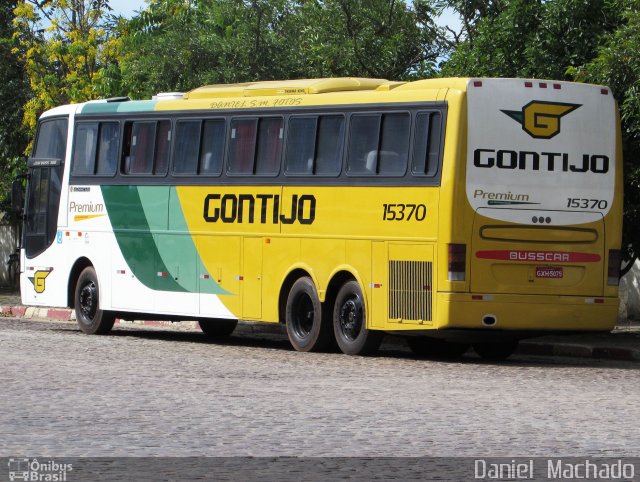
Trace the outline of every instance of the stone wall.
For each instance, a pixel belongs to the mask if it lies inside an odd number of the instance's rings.
[[[3,217],[2,213],[0,213],[0,288],[7,288],[11,287],[11,281],[9,278],[8,267],[7,262],[10,254],[13,253],[17,244],[17,227],[6,223]]]

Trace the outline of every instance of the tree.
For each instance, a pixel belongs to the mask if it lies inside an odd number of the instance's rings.
[[[24,106],[24,123],[33,132],[38,117],[45,109],[72,102],[81,102],[98,97],[107,92],[110,84],[105,77],[105,69],[116,60],[114,56],[117,40],[111,36],[111,30],[105,27],[110,8],[107,0],[50,0],[42,2],[35,0],[20,0],[15,11],[15,22],[18,31],[15,36],[19,43],[33,96]]]
[[[26,133],[22,126],[23,105],[27,101],[29,94],[29,87],[24,75],[24,66],[19,57],[13,37],[15,31],[13,25],[13,10],[16,4],[15,0],[2,3],[0,7],[0,210],[6,210],[8,202],[8,194],[10,190],[10,184],[17,174],[22,173],[26,168],[24,153],[27,143]]]
[[[442,69],[442,75],[526,77],[574,80],[609,85],[619,103],[621,115],[625,166],[625,203],[623,241],[623,256],[632,262],[640,251],[640,62],[637,53],[640,49],[640,0],[504,0],[500,12],[482,17],[476,23],[474,42],[463,42],[458,45]],[[455,6],[459,0],[446,0]]]
[[[330,76],[363,76],[395,79],[433,74],[440,50],[436,28],[431,19],[434,12],[427,0],[416,0],[412,8],[400,0],[230,0],[208,1],[152,0],[147,8],[123,27],[123,48],[120,62],[123,85],[133,97],[147,97],[159,91],[188,90],[204,84]]]
[[[625,184],[624,188],[625,202],[623,239],[623,255],[629,262],[626,268],[630,268],[640,252],[640,55],[640,0],[629,0],[624,2],[622,10],[622,23],[620,27],[606,36],[597,52],[597,56],[583,67],[573,70],[576,80],[604,84],[610,86],[619,104],[622,124],[623,147],[625,166]]]
[[[614,30],[621,22],[619,0],[503,0],[495,15],[487,15],[479,18],[474,31],[474,41],[459,44],[443,67],[443,75],[495,76],[509,77],[533,77],[572,80],[569,69],[578,67],[593,59],[603,37]]]
[[[327,0],[301,2],[298,14],[294,17],[292,30],[298,38],[293,38],[295,47],[288,53],[297,59],[297,65],[301,75],[314,77],[335,76],[358,76],[394,79],[433,76],[436,71],[436,62],[442,50],[437,29],[433,20],[436,11],[428,1],[415,1],[412,8],[403,1],[389,0]]]

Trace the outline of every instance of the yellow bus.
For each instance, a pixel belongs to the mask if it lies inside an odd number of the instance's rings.
[[[615,102],[608,87],[563,82],[519,79],[436,79],[407,82],[357,78],[329,78],[205,86],[186,93],[165,93],[143,102],[117,98],[55,108],[41,116],[29,166],[22,258],[21,291],[24,304],[75,307],[80,329],[89,334],[108,333],[116,319],[198,320],[203,332],[214,337],[231,334],[239,319],[285,324],[292,346],[299,351],[327,350],[336,344],[342,352],[354,355],[375,352],[385,332],[404,335],[414,353],[459,356],[472,344],[479,356],[496,359],[510,356],[520,338],[550,332],[609,331],[617,317],[622,213],[622,181],[620,131]]]

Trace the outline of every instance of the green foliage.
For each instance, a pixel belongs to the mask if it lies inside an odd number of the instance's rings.
[[[205,84],[293,78],[337,76],[364,76],[396,79],[435,73],[434,66],[439,53],[436,28],[431,18],[432,10],[426,1],[416,1],[412,9],[402,0],[310,0],[304,1],[282,0],[232,0],[206,1],[152,0],[146,10],[122,27],[123,45],[120,62],[123,86],[133,97],[147,97],[158,91],[187,90]]]
[[[473,42],[460,43],[442,68],[442,75],[516,77],[529,77],[572,80],[568,69],[578,67],[593,59],[603,36],[614,30],[620,21],[619,0],[505,0],[499,9],[495,8],[491,13],[479,18],[473,31]]]
[[[16,2],[10,1],[3,3],[0,7],[0,165],[0,211],[6,210],[11,182],[16,174],[23,172],[26,168],[22,155],[27,145],[27,135],[22,126],[23,105],[27,102],[29,95],[29,88],[23,73],[23,64],[15,51],[16,45],[13,39],[14,30],[13,23],[13,11]]]
[[[619,104],[622,126],[623,148],[625,164],[625,218],[623,246],[629,249],[628,255],[633,259],[640,251],[640,55],[640,0],[629,0],[624,2],[622,10],[622,23],[618,29],[605,36],[595,58],[583,67],[572,71],[577,79],[581,81],[610,85]]]
[[[632,256],[640,251],[640,63],[638,55],[640,48],[640,0],[505,0],[499,9],[489,14],[478,16],[472,30],[473,40],[459,43],[442,69],[441,75],[516,77],[526,77],[573,80],[608,85],[612,88],[620,107],[625,165],[625,203],[623,245],[628,248]],[[455,9],[461,2],[457,0],[448,0]]]
[[[17,31],[14,35],[20,46],[21,59],[24,63],[33,95],[24,107],[24,124],[33,133],[38,116],[45,110],[61,104],[85,101],[96,97],[105,90],[103,87],[105,68],[115,61],[113,44],[117,42],[110,32],[104,25],[109,8],[108,0],[50,0],[46,2],[35,0],[20,0],[15,10],[15,23]],[[49,24],[43,29],[42,24]]]

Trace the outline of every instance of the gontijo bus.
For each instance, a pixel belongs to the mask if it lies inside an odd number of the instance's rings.
[[[547,332],[608,331],[615,325],[618,302],[622,202],[620,127],[613,95],[607,87],[563,82],[515,79],[436,79],[402,83],[376,79],[334,78],[205,86],[183,94],[164,94],[147,101],[111,99],[57,107],[42,115],[28,169],[21,279],[22,300],[26,305],[75,306],[79,328],[87,334],[108,333],[116,319],[197,319],[207,335],[229,335],[239,319],[285,324],[290,341],[297,351],[323,350],[334,343],[346,354],[365,354],[376,350],[385,331],[405,335],[414,352],[450,355],[463,353],[471,342],[483,358],[508,357],[521,337]]]

